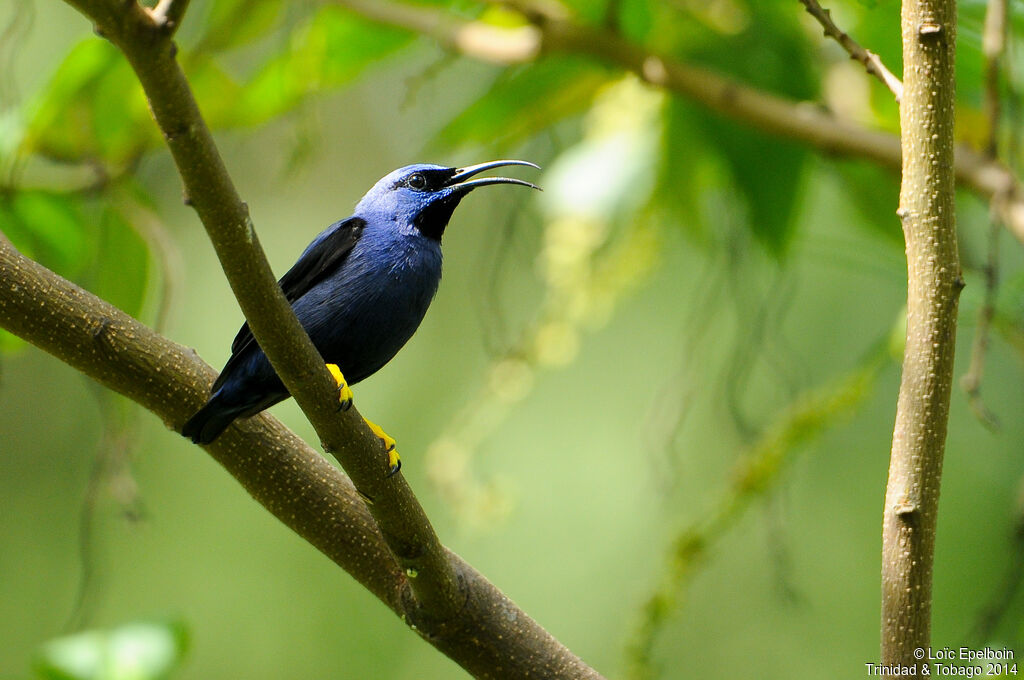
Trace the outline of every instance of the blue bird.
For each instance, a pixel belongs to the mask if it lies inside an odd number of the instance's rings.
[[[439,285],[442,264],[441,237],[460,200],[477,187],[500,184],[515,184],[538,189],[536,185],[522,180],[504,177],[471,178],[487,170],[510,165],[538,166],[522,160],[499,160],[461,168],[424,164],[405,166],[383,177],[359,201],[352,216],[331,225],[312,242],[278,283],[297,317],[338,382],[342,408],[350,407],[352,396],[348,386],[369,377],[390,361],[418,328]],[[252,416],[290,396],[245,323],[231,345],[231,355],[212,387],[209,401],[183,426],[182,434],[200,445],[214,441],[236,418]],[[392,473],[400,466],[393,440],[370,421],[366,421],[388,447]]]

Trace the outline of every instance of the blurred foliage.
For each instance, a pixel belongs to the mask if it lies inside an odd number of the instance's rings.
[[[184,626],[179,623],[131,623],[106,631],[87,631],[52,640],[44,645],[38,652],[35,664],[36,677],[46,680],[163,680],[180,664],[188,645],[188,638]]]
[[[547,373],[569,382],[574,367],[587,366],[587,347],[617,342],[615,356],[596,369],[586,392],[643,404],[647,392],[661,395],[651,409],[674,409],[666,456],[690,475],[671,475],[669,492],[638,474],[633,503],[660,518],[637,517],[635,527],[665,527],[644,554],[669,557],[628,564],[628,581],[639,584],[594,620],[624,622],[623,608],[637,609],[634,630],[624,624],[604,638],[580,635],[614,664],[624,662],[638,675],[674,675],[673,651],[657,637],[680,634],[687,587],[743,524],[744,510],[792,481],[786,473],[800,451],[817,450],[830,431],[860,441],[841,421],[870,410],[870,431],[884,441],[891,428],[891,366],[876,349],[881,334],[899,348],[902,234],[894,215],[899,184],[894,174],[864,162],[819,158],[812,149],[723,118],[697,102],[667,95],[588,57],[552,53],[511,67],[481,66],[436,49],[430,38],[362,17],[339,4],[287,3],[280,0],[194,0],[178,37],[179,57],[201,108],[225,149],[253,165],[275,167],[281,158],[301,158],[316,169],[268,181],[270,194],[308,183],[314,188],[281,210],[289,219],[311,211],[310,200],[334,205],[342,179],[364,187],[384,171],[375,153],[399,164],[420,160],[424,149],[449,162],[510,155],[538,161],[545,167],[538,213],[523,216],[504,258],[518,266],[509,278],[512,337],[459,381],[469,386],[461,401],[423,425],[426,474],[457,527],[494,530],[524,508],[489,460],[534,401],[553,405],[521,429],[538,434],[527,447],[557,447],[559,458],[579,455],[561,413],[569,396],[543,401]],[[203,325],[201,296],[217,272],[200,283],[184,281],[196,223],[167,209],[177,185],[139,84],[116,48],[81,29],[78,35],[47,37],[35,54],[62,55],[48,74],[18,72],[18,45],[54,25],[49,19],[32,28],[24,9],[58,0],[36,0],[0,10],[7,27],[0,40],[0,231],[26,254],[159,328],[178,309],[187,329]],[[898,130],[898,108],[887,89],[859,70],[798,4],[731,0],[564,0],[573,19],[616,32],[635,44],[877,129]],[[985,487],[996,477],[1009,489],[1024,469],[998,452],[1019,447],[1019,389],[1024,352],[1024,268],[1018,243],[1006,237],[996,305],[992,379],[1007,402],[991,404],[1008,421],[1000,439],[978,440],[969,415],[951,424],[951,461],[965,447],[992,454],[983,468],[959,468],[985,498],[1002,498]],[[36,668],[46,678],[165,677],[185,651],[179,628],[154,626],[83,634],[46,645]],[[981,37],[986,1],[959,2],[958,138],[976,146],[986,135]],[[828,4],[840,26],[899,73],[898,0],[845,0]],[[968,280],[962,309],[968,333],[979,305],[986,209],[967,200],[960,219]],[[1016,168],[1024,50],[1011,49],[1000,83],[1005,105],[1001,153]],[[616,423],[631,446],[604,463],[623,487],[651,456],[649,419]],[[516,26],[521,16],[470,0],[409,1],[408,6],[450,19]],[[990,629],[1017,644],[1024,615],[1020,603],[999,610],[1007,621]],[[688,335],[685,376],[671,370],[673,333]],[[6,369],[22,342],[0,331],[0,367]],[[145,650],[136,675],[121,674],[121,650]],[[332,115],[365,110],[360,129],[339,129]],[[575,501],[611,505],[622,490],[604,488]],[[729,400],[738,398],[758,416],[743,424]],[[1011,12],[1011,41],[1024,34],[1024,12]],[[561,471],[584,479],[591,462],[577,459]],[[773,677],[799,677],[798,663],[788,658]],[[597,432],[623,409],[617,405],[586,430]],[[1009,535],[1015,520],[1009,517],[985,525]],[[427,410],[412,388],[400,392],[417,410]],[[1007,561],[1005,549],[988,547],[992,565]],[[881,498],[883,480],[871,476],[873,503]],[[952,615],[936,627],[948,635],[960,619]],[[412,105],[394,93],[421,88]],[[872,658],[876,652],[857,648],[843,657]],[[550,512],[572,517],[573,500]],[[321,139],[343,148],[339,163]],[[859,552],[874,566],[874,543]],[[199,289],[188,302],[173,293]],[[29,82],[20,92],[14,73]],[[622,398],[619,383],[635,390]]]
[[[609,74],[588,61],[576,58],[555,58],[501,74],[488,92],[481,96],[439,132],[438,144],[452,146],[462,144],[489,145],[499,151],[503,151],[539,134],[563,119],[582,113],[590,104],[599,87],[609,79]]]
[[[473,478],[472,456],[500,425],[511,407],[528,397],[538,371],[566,365],[576,359],[584,331],[604,325],[619,301],[639,284],[657,261],[658,240],[650,218],[643,212],[651,197],[664,96],[630,76],[596,90],[593,104],[585,117],[580,141],[561,152],[539,181],[546,188],[541,201],[545,219],[542,247],[536,262],[546,292],[538,304],[538,313],[511,348],[493,359],[479,393],[465,404],[428,452],[429,474],[464,522],[479,527],[490,525],[509,509],[509,501],[494,483],[480,483]]]
[[[737,522],[753,501],[774,489],[784,466],[791,464],[795,454],[811,444],[842,418],[847,417],[871,395],[888,355],[886,342],[880,341],[877,346],[859,366],[830,385],[823,386],[800,395],[769,425],[756,443],[741,457],[717,503],[705,516],[680,530],[672,540],[662,582],[644,605],[627,651],[628,677],[637,680],[658,677],[653,656],[657,635],[666,622],[680,607],[688,585],[711,550]]]
[[[305,22],[293,29],[286,47],[260,67],[241,88],[235,100],[219,97],[215,100],[231,104],[210,122],[214,125],[223,126],[259,124],[293,110],[307,95],[343,85],[409,42],[411,38],[409,34],[372,25],[359,20],[338,7],[327,5],[319,9]]]

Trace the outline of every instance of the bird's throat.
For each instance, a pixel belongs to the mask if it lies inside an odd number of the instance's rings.
[[[414,226],[425,236],[440,242],[454,211],[463,197],[461,193],[454,193],[443,198],[433,201],[417,214],[413,221]]]

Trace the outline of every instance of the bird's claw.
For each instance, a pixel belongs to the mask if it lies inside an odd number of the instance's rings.
[[[390,478],[396,474],[401,470],[402,464],[401,460],[396,450],[393,447],[387,451],[389,462],[389,470],[385,478]]]
[[[390,478],[399,472],[402,466],[401,460],[396,447],[396,440],[384,432],[382,428],[371,421],[367,420],[365,421],[375,435],[384,443],[388,459],[389,470],[386,477]]]
[[[366,420],[367,424],[376,436],[384,443],[388,459],[389,470],[386,477],[391,477],[400,471],[402,463],[396,448],[396,441],[373,422]],[[346,411],[351,408],[353,401],[353,394],[339,367],[335,364],[326,364],[327,369],[338,384],[339,400],[339,410]],[[371,504],[373,499],[368,499]]]
[[[350,409],[353,403],[354,397],[353,393],[339,367],[335,364],[326,364],[327,369],[338,384],[339,400],[339,411],[346,411]]]

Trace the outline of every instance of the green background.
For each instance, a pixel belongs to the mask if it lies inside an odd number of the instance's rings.
[[[861,368],[900,326],[906,277],[895,211],[896,176],[859,164],[808,156],[803,148],[750,134],[680,101],[661,102],[663,166],[651,202],[615,222],[654,224],[654,261],[611,302],[607,318],[580,324],[580,349],[566,365],[532,364],[532,389],[473,446],[470,469],[485,484],[484,509],[461,506],[429,478],[426,451],[488,380],[488,364],[529,325],[549,291],[537,256],[553,218],[542,198],[514,188],[488,188],[465,199],[445,235],[445,273],[438,296],[415,337],[385,369],[354,389],[360,409],[398,438],[406,475],[443,540],[583,659],[609,677],[622,677],[644,602],[669,573],[666,556],[676,535],[729,499],[737,466],[785,418],[791,403]],[[0,678],[29,678],[40,645],[74,627],[105,628],[136,620],[179,620],[188,632],[188,651],[174,678],[449,678],[463,675],[343,572],[277,522],[198,448],[36,349],[20,346],[2,354],[0,382]],[[653,645],[660,677],[862,677],[878,655],[881,514],[899,375],[898,362],[885,350],[879,369],[851,407],[822,412],[822,423],[782,446],[785,460],[732,523],[710,533],[708,547]],[[445,56],[427,39],[368,64],[353,82],[312,95],[288,114],[251,125],[225,125],[215,136],[275,270],[281,274],[321,228],[349,213],[362,193],[392,168],[419,161],[461,165],[508,155],[553,165],[587,133],[573,110],[563,118],[529,122],[530,134],[503,145],[453,143],[454,136],[476,141],[471,129],[444,127],[486,92],[500,68]],[[994,336],[982,393],[1002,426],[991,432],[971,413],[961,390],[954,388],[936,550],[933,638],[935,645],[1020,647],[1022,603],[1014,597],[1000,626],[983,640],[971,632],[1014,560],[1021,472],[1021,355],[1006,338]],[[181,199],[180,181],[165,149],[143,153],[135,175],[181,255],[172,305],[163,332],[220,367],[242,319],[200,224]],[[129,301],[140,279],[149,283],[136,314],[151,324],[164,276],[140,263],[138,242],[114,230],[106,242],[84,217],[80,231],[57,237],[70,254],[36,254],[61,274]],[[89,36],[88,22],[62,3],[31,2],[33,19],[6,54],[9,111],[39,96],[72,45]],[[956,376],[965,372],[981,297],[987,210],[974,196],[960,195],[960,220],[967,285],[962,301]],[[83,525],[83,506],[111,410],[129,425],[130,477],[103,485]],[[779,16],[774,56],[820,50],[795,1],[756,10]],[[1012,327],[1022,319],[1021,244],[1002,234],[1000,312]],[[864,42],[893,30],[893,4],[852,5]],[[244,69],[285,44],[274,34],[223,58]],[[737,37],[724,35],[678,47],[689,58],[744,46]],[[310,442],[317,438],[292,402],[272,411]],[[978,59],[977,32],[968,21],[962,35],[963,79]],[[779,90],[814,99],[817,65]],[[874,91],[879,125],[893,126],[883,91]],[[90,573],[83,609],[75,610],[83,577],[83,534]],[[127,514],[116,484],[137,486]],[[201,108],[214,110],[216,92],[198,89]],[[187,20],[200,23],[209,4],[196,1]],[[965,87],[963,119],[978,107]],[[523,71],[542,86],[551,73]]]

